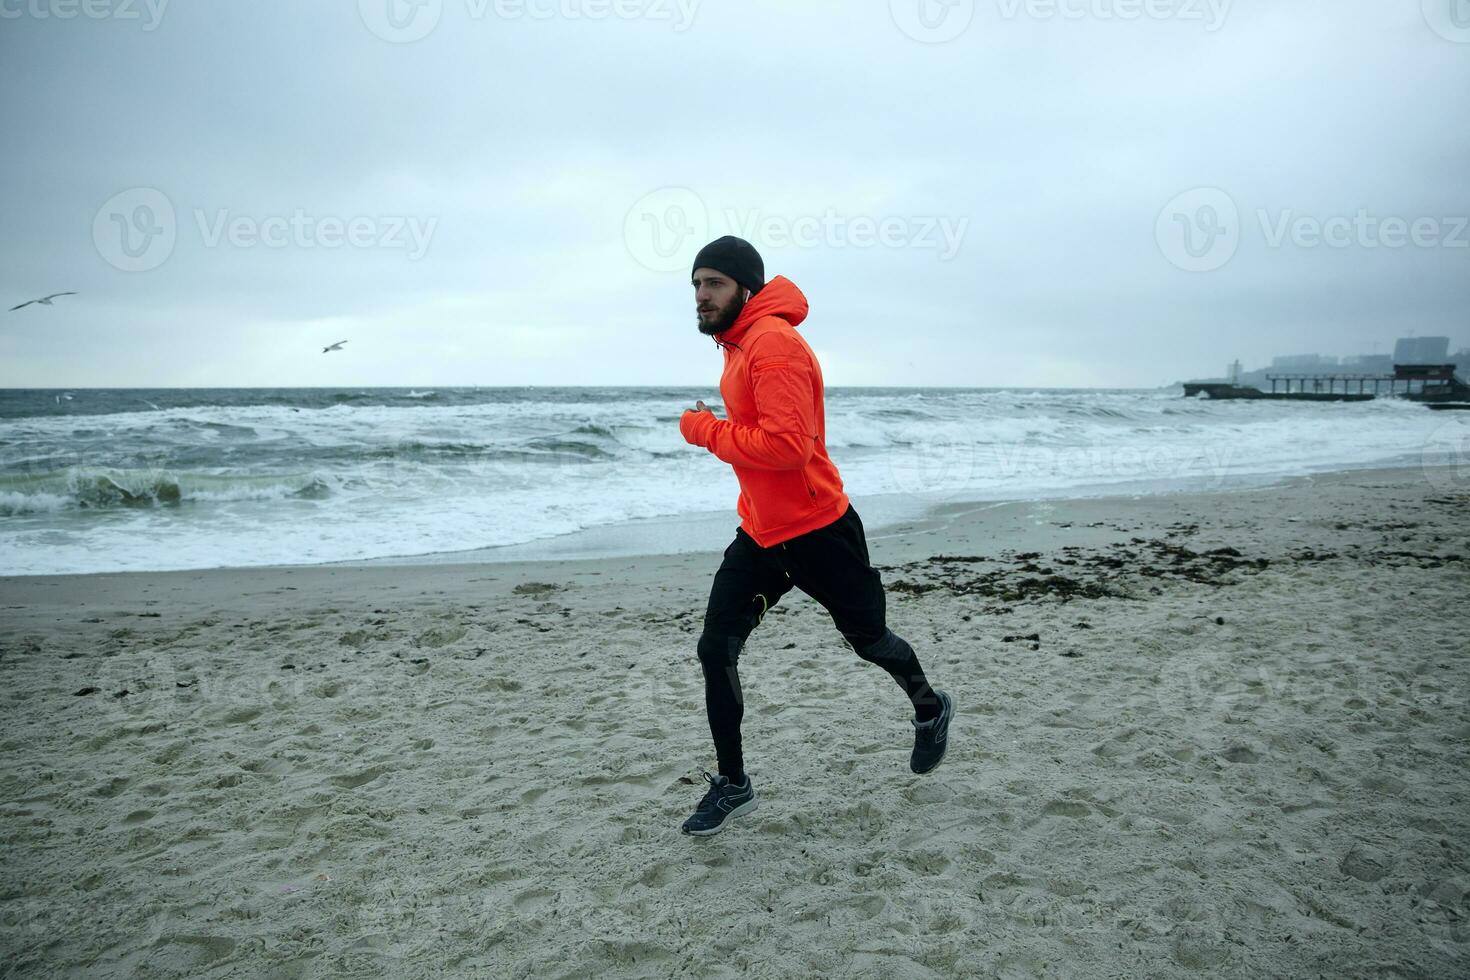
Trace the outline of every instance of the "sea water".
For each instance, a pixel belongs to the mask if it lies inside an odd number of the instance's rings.
[[[720,513],[732,531],[738,487],[731,467],[680,438],[679,414],[701,397],[723,415],[717,392],[706,388],[94,389],[0,391],[0,575],[298,564],[454,553],[549,541],[580,531]],[[1401,401],[1305,403],[1184,399],[1180,390],[1078,390],[833,388],[826,391],[827,446],[850,494],[889,518],[916,516],[935,503],[1226,488],[1317,470],[1436,463],[1462,442],[1467,421]]]

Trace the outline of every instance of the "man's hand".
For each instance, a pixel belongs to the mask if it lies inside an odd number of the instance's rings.
[[[695,446],[706,447],[707,443],[705,437],[712,420],[717,418],[712,411],[702,400],[698,400],[695,408],[686,410],[681,417],[680,426],[681,433],[687,442]],[[709,419],[702,418],[707,414]]]

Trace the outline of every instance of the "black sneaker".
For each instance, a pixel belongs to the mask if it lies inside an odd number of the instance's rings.
[[[746,774],[745,785],[738,787],[733,786],[725,776],[701,770],[710,787],[693,814],[682,825],[683,833],[700,836],[709,836],[719,833],[731,818],[757,809],[757,801],[750,775]]]
[[[953,704],[949,695],[942,691],[936,691],[941,703],[941,714],[936,718],[922,724],[915,719],[910,719],[915,729],[915,742],[911,758],[911,770],[917,774],[923,774],[931,771],[938,766],[946,753],[948,742],[947,738],[949,726],[954,712]]]

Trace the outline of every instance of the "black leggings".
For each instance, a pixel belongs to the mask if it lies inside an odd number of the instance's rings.
[[[858,656],[884,668],[907,694],[921,722],[938,715],[938,702],[910,645],[886,628],[886,605],[881,576],[870,564],[863,526],[852,506],[834,523],[769,548],[762,548],[742,529],[737,529],[714,579],[697,651],[705,679],[706,706],[721,773],[737,780],[743,772],[740,726],[744,714],[737,665],[745,641],[771,607],[794,586],[820,603]]]

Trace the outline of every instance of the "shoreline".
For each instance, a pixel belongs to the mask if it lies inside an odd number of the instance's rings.
[[[213,566],[200,568],[91,571],[83,572],[0,574],[0,582],[13,579],[124,575],[147,575],[348,568],[499,565],[539,562],[662,558],[722,551],[740,522],[733,505],[729,509],[638,519],[588,528],[523,543],[437,552],[290,564]],[[904,534],[906,529],[920,528],[954,508],[1026,505],[1112,499],[1141,499],[1253,491],[1341,474],[1437,469],[1406,453],[1397,466],[1385,460],[1354,466],[1331,464],[1303,473],[1249,473],[1231,479],[1192,477],[1170,481],[1138,480],[1062,488],[1053,494],[986,498],[962,497],[966,490],[925,495],[885,494],[852,498],[870,536]]]
[[[127,595],[129,581],[136,585],[149,578],[167,579],[170,591],[178,591],[182,583],[223,576],[240,578],[245,585],[256,585],[250,580],[279,575],[298,576],[315,583],[358,572],[384,576],[416,574],[447,580],[481,569],[509,577],[539,566],[586,565],[597,574],[627,567],[628,559],[686,567],[691,560],[720,554],[733,536],[739,520],[733,509],[678,518],[663,517],[600,528],[593,528],[525,544],[390,558],[363,559],[294,565],[225,566],[197,569],[133,570],[47,574],[0,575],[0,605],[13,610],[21,606],[5,603],[7,588],[21,592],[41,582],[48,587],[77,580],[110,583],[104,592]],[[886,542],[884,549],[895,549],[902,560],[915,560],[915,543],[933,539],[959,517],[993,511],[1000,515],[1049,512],[1059,507],[1107,510],[1198,498],[1209,498],[1290,488],[1317,482],[1335,482],[1359,476],[1387,479],[1423,472],[1443,473],[1441,480],[1453,480],[1456,467],[1403,467],[1325,470],[1321,473],[1262,478],[1260,484],[1247,478],[1240,485],[1224,489],[1139,493],[1100,493],[1090,496],[1023,499],[934,501],[924,505],[917,516],[872,520],[865,501],[852,503],[862,517],[875,564],[880,561],[872,542]],[[605,553],[578,553],[582,542],[609,535],[617,542],[625,541],[627,528],[659,528],[664,542],[678,529],[691,529],[704,538],[704,546],[630,552],[615,549]],[[559,542],[563,554],[543,555],[536,553],[549,542]],[[488,552],[501,556],[491,560],[475,560]]]

